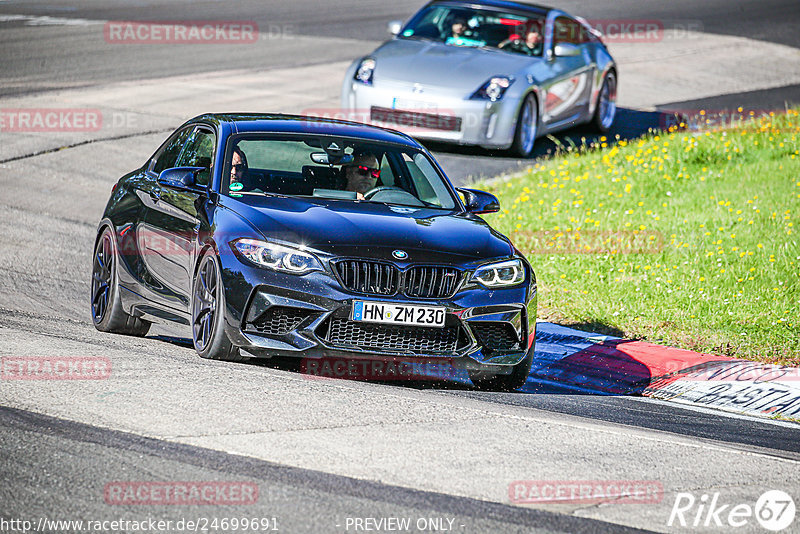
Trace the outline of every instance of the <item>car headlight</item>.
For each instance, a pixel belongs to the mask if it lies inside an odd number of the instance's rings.
[[[513,78],[501,76],[497,76],[491,78],[472,95],[471,99],[487,99],[492,101],[496,101],[501,99],[508,88],[513,84],[514,80]]]
[[[488,288],[507,287],[518,285],[525,280],[525,269],[521,259],[512,259],[479,267],[472,276],[472,280],[480,283]]]
[[[376,61],[372,58],[363,58],[361,61],[354,75],[354,79],[360,82],[372,86],[374,70],[376,66]]]
[[[323,270],[321,263],[315,256],[299,249],[252,239],[239,239],[231,243],[234,249],[245,258],[256,265],[279,271],[297,274],[302,274],[316,270]]]

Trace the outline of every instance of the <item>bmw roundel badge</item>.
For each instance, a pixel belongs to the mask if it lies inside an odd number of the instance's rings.
[[[393,257],[397,259],[402,260],[408,258],[408,253],[402,250],[394,250],[392,253]]]

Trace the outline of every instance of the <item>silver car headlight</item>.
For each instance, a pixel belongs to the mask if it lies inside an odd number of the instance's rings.
[[[316,257],[309,253],[299,249],[252,239],[238,239],[231,243],[236,251],[249,261],[259,266],[283,272],[302,274],[316,270],[323,270],[321,263]]]
[[[488,288],[509,287],[521,284],[525,279],[525,267],[520,259],[514,259],[485,265],[478,268],[472,276],[472,280],[480,283]]]
[[[496,76],[491,78],[484,84],[472,95],[471,99],[484,99],[494,101],[500,100],[503,96],[508,88],[513,84],[514,80],[513,78],[504,76]]]
[[[376,66],[376,62],[374,58],[368,58],[361,59],[361,61],[355,73],[354,78],[356,80],[367,85],[372,85],[373,81],[374,70]]]

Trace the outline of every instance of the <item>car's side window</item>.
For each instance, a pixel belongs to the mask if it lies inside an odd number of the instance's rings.
[[[564,16],[556,17],[554,29],[554,44],[566,43],[579,45],[588,42],[588,35],[584,26],[576,20]]]
[[[216,144],[216,138],[213,132],[205,128],[196,128],[189,141],[185,145],[178,159],[176,167],[202,167],[208,169],[197,174],[197,184],[203,186],[208,185],[213,158],[214,149]]]
[[[178,132],[164,144],[162,149],[156,157],[151,169],[153,173],[160,174],[163,170],[175,167],[177,159],[185,143],[194,128],[188,127]]]
[[[436,193],[428,178],[426,176],[426,172],[435,174],[435,171],[425,157],[418,154],[412,158],[409,154],[403,153],[404,160],[413,182],[416,189],[418,198],[429,204],[441,206]],[[424,167],[424,171],[421,167]]]
[[[388,158],[385,153],[381,160],[380,171],[380,179],[382,185],[391,186],[395,186],[395,178],[394,173],[391,166]]]

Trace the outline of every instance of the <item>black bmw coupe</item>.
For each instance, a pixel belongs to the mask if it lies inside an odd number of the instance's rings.
[[[355,123],[285,115],[215,114],[196,117],[177,129],[142,167],[122,177],[115,185],[96,234],[91,290],[91,308],[95,326],[101,331],[143,336],[153,322],[173,322],[190,326],[195,349],[202,358],[240,360],[242,348],[252,357],[413,359],[439,360],[467,370],[477,388],[513,390],[525,384],[535,351],[536,281],[532,267],[508,239],[491,228],[478,214],[498,211],[497,198],[482,191],[454,188],[427,149],[402,133]]]

